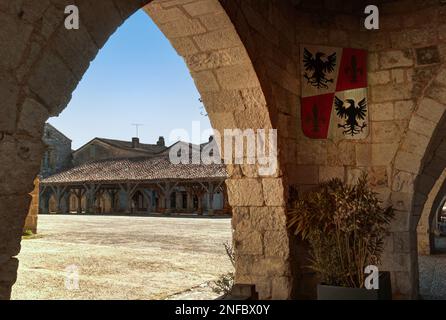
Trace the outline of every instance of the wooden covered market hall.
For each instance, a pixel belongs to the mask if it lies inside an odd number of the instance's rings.
[[[229,213],[224,183],[226,176],[224,165],[182,165],[173,165],[165,155],[154,158],[142,158],[110,159],[91,162],[75,167],[43,179],[40,184],[41,213],[123,213],[127,214],[140,213],[179,213],[218,214]]]
[[[39,213],[136,214],[160,213],[167,214],[181,213],[196,214],[230,214],[225,185],[227,174],[225,164],[206,164],[202,162],[186,164],[170,162],[170,152],[178,153],[182,150],[197,151],[214,149],[215,141],[210,137],[208,142],[198,145],[179,141],[167,147],[162,136],[155,144],[142,143],[136,137],[129,141],[125,141],[101,138],[95,138],[72,152],[71,140],[53,126],[46,123],[43,138],[48,147],[41,164],[39,194]]]

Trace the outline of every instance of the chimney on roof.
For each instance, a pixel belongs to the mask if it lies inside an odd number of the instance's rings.
[[[140,145],[139,138],[137,137],[133,137],[132,140],[132,148],[139,148],[139,143]]]
[[[163,146],[164,147],[165,145],[165,141],[163,136],[160,136],[157,142],[158,147],[159,146]]]

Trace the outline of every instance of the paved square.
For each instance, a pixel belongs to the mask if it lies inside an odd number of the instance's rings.
[[[443,253],[426,256],[419,255],[420,294],[423,300],[446,300],[446,256],[445,252],[446,246],[446,237],[435,237],[435,248]]]
[[[187,298],[200,299],[217,297],[204,284],[231,270],[232,266],[225,252],[223,243],[231,240],[231,222],[229,218],[140,217],[56,215],[40,215],[39,220],[39,233],[35,238],[22,240],[22,250],[19,256],[20,263],[17,282],[13,289],[12,299],[158,299]],[[79,269],[79,290],[72,291],[65,289],[66,267],[75,264]]]

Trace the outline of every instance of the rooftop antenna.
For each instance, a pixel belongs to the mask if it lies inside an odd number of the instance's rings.
[[[136,132],[136,137],[139,138],[139,127],[144,125],[139,123],[135,123],[131,125],[134,126],[135,126]]]

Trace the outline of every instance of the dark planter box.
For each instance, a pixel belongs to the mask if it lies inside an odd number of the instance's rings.
[[[380,272],[379,277],[379,289],[352,288],[335,286],[323,285],[318,285],[317,292],[318,300],[392,300],[392,295],[390,273],[388,272]]]

